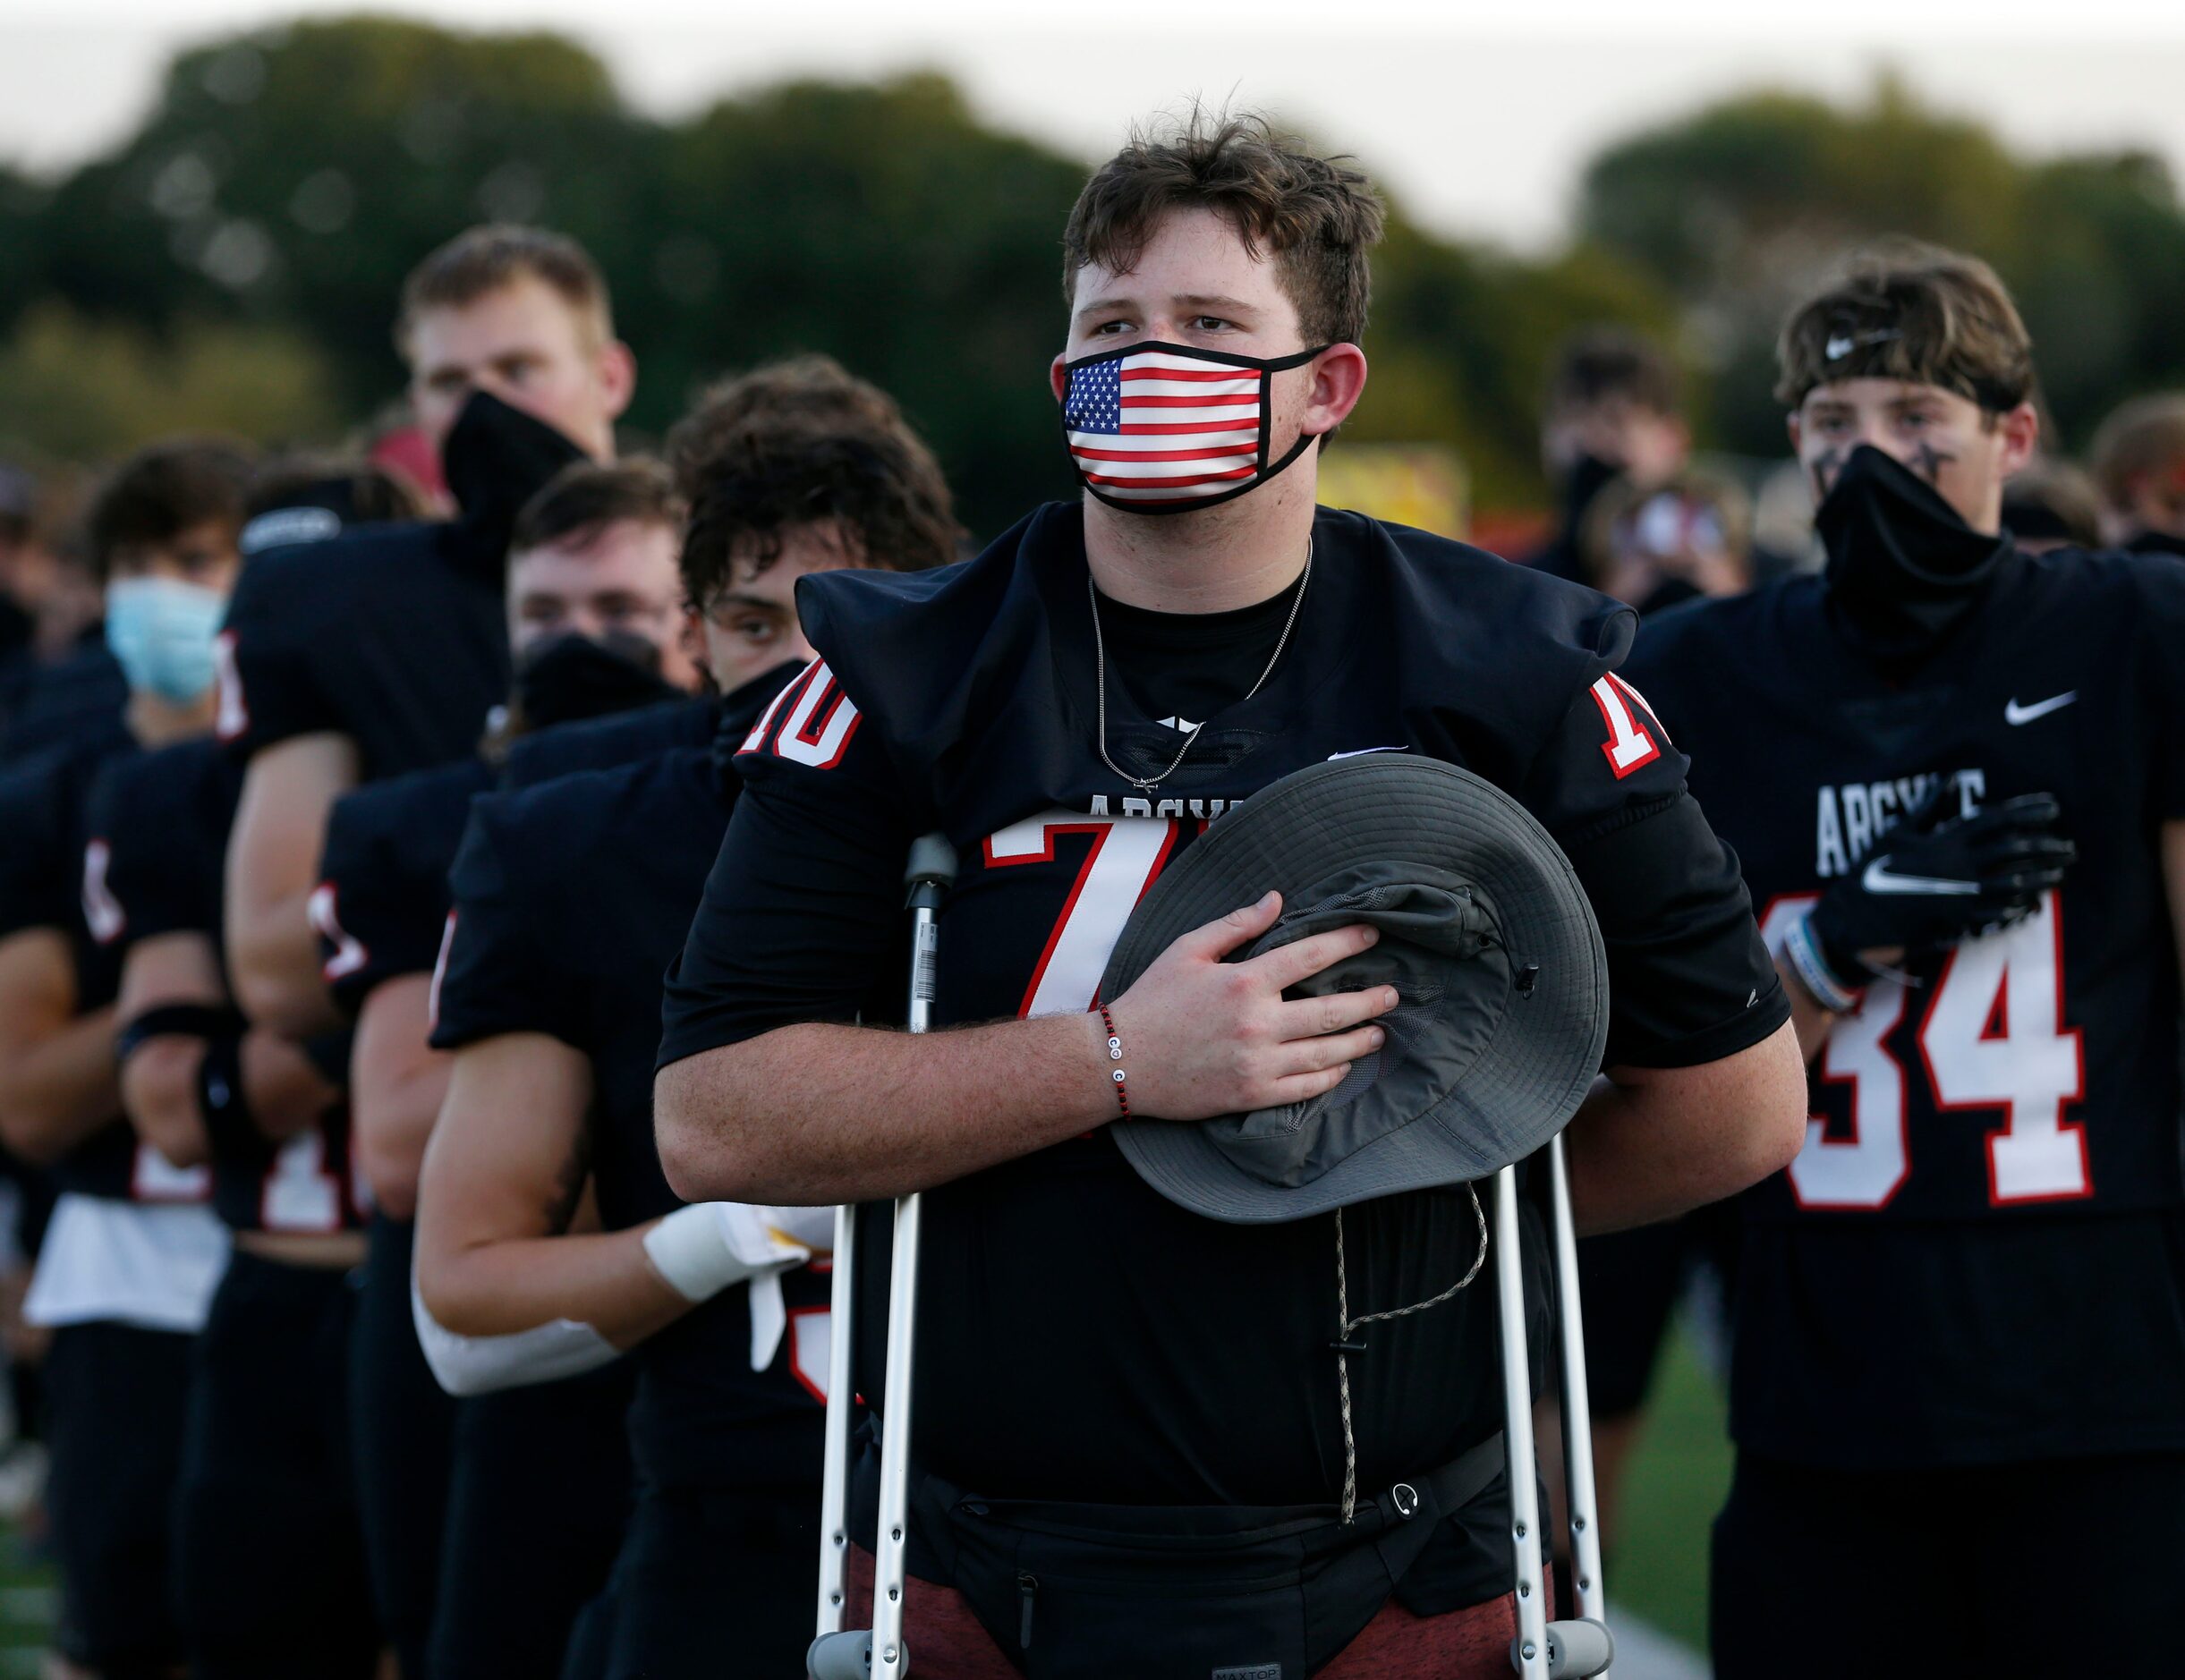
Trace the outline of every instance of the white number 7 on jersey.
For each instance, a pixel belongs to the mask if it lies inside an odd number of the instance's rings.
[[[1142,817],[1110,817],[1050,810],[1010,825],[989,837],[983,846],[989,867],[1053,861],[1057,834],[1091,834],[1093,842],[1041,955],[1018,1010],[1022,1018],[1091,1009],[1110,955],[1129,916],[1174,846],[1177,821]]]

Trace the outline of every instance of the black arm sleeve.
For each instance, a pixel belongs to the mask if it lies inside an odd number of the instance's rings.
[[[245,758],[283,740],[308,734],[344,729],[318,679],[319,663],[311,646],[318,617],[305,591],[299,561],[287,553],[261,556],[242,573],[233,594],[218,645],[217,729],[222,742]]]
[[[580,1049],[587,1048],[581,1014],[582,985],[562,972],[555,941],[539,937],[539,904],[511,867],[534,847],[551,856],[553,838],[515,819],[506,795],[490,795],[477,800],[450,874],[453,909],[436,979],[432,1046],[448,1051],[501,1034],[525,1031],[547,1032]]]
[[[1603,1065],[1662,1067],[1696,1065],[1723,1058],[1764,1039],[1789,1018],[1789,1005],[1759,935],[1735,854],[1714,834],[1684,785],[1686,762],[1635,692],[1605,678],[1576,700],[1559,736],[1535,768],[1525,799],[1564,848],[1586,890],[1603,937],[1611,979],[1611,1022]]]
[[[903,799],[874,729],[857,730],[837,764],[820,769],[780,759],[769,744],[736,759],[746,782],[684,946],[667,977],[659,1066],[795,1022],[853,1020],[875,997],[900,936],[904,864],[911,835]]]

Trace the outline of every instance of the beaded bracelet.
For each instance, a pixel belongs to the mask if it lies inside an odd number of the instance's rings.
[[[1104,1002],[1096,1002],[1095,1006],[1101,1019],[1107,1035],[1106,1041],[1107,1053],[1111,1061],[1120,1064],[1123,1055],[1122,1046],[1108,1006]],[[1127,1071],[1118,1065],[1110,1072],[1121,1117],[1127,1120],[1132,1116],[1127,1090]]]

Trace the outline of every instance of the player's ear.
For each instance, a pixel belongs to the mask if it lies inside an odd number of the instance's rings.
[[[1786,428],[1793,456],[1797,455],[1801,446],[1802,434],[1801,415],[1795,410],[1786,413]]]
[[[2000,415],[1997,421],[2002,441],[2000,465],[2003,476],[2008,477],[2022,470],[2032,459],[2039,445],[2041,427],[2038,412],[2029,400]]]
[[[630,403],[634,393],[636,373],[634,354],[625,344],[616,339],[601,347],[599,352],[597,375],[607,418],[611,420],[619,419]]]
[[[1067,352],[1058,352],[1051,361],[1050,369],[1050,386],[1058,404],[1062,403],[1067,394],[1067,379],[1066,369],[1067,360]]]
[[[1322,436],[1334,430],[1347,419],[1363,395],[1368,370],[1364,352],[1355,344],[1344,343],[1331,346],[1304,369],[1312,381],[1307,396],[1307,405],[1301,418],[1301,429],[1309,436]]]

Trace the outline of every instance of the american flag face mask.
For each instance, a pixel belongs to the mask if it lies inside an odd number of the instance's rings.
[[[1272,374],[1311,361],[1329,345],[1275,359],[1256,359],[1166,343],[1148,342],[1066,363],[1062,424],[1075,468],[1090,494],[1110,505],[1135,513],[1158,514],[1192,511],[1234,498],[1285,470],[1315,437],[1303,433],[1282,458],[1270,466]]]

